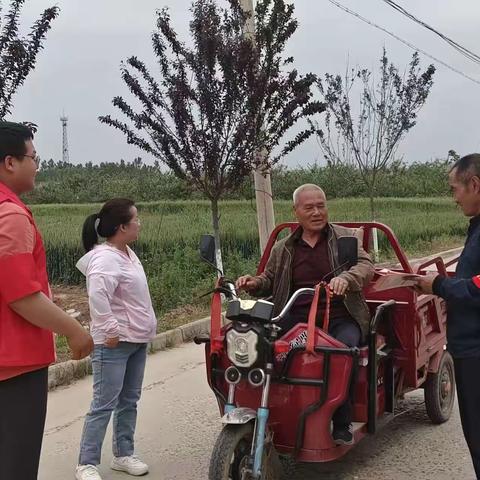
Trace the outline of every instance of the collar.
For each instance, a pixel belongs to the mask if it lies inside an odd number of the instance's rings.
[[[20,201],[19,197],[10,189],[4,184],[5,183],[0,182],[0,192],[9,197],[18,200],[16,201]]]
[[[477,228],[480,224],[480,215],[478,215],[476,216],[471,218],[468,230],[468,235],[472,234],[474,230],[478,229]]]
[[[472,217],[470,220],[470,226],[471,228],[475,228],[476,226],[480,225],[480,215],[479,215]]]
[[[303,228],[299,225],[298,227],[290,236],[287,240],[286,245],[288,246],[292,246],[292,247],[300,240],[301,240],[303,232]],[[327,224],[323,230],[321,231],[321,235],[323,235],[325,239],[330,239],[331,237],[332,227],[331,229],[330,223],[327,223]]]
[[[30,210],[15,193],[4,184],[0,181],[0,194],[2,194],[8,198],[11,201],[24,209],[31,214]]]

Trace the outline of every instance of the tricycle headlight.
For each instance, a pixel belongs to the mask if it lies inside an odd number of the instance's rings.
[[[228,357],[233,364],[239,367],[250,367],[257,361],[258,355],[257,347],[258,339],[258,334],[251,330],[243,333],[238,332],[232,328],[226,333],[227,347],[227,351]]]

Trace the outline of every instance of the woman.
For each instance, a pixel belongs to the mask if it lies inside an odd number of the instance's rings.
[[[138,213],[133,201],[125,199],[114,199],[107,202],[98,213],[88,217],[83,225],[82,240],[87,254],[77,263],[77,267],[86,277],[91,319],[91,333],[95,346],[92,356],[93,378],[93,400],[85,421],[80,448],[79,463],[76,470],[76,480],[101,480],[97,467],[100,463],[102,444],[110,418],[113,411],[113,458],[111,468],[137,476],[147,474],[148,466],[134,455],[134,436],[137,413],[137,403],[140,397],[145,366],[148,342],[156,335],[156,318],[152,305],[146,277],[140,261],[128,245],[137,240],[140,229]],[[106,238],[105,243],[99,244],[99,236]]]

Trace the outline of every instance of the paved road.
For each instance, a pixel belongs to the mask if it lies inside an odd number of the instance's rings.
[[[139,415],[137,434],[137,453],[151,465],[151,480],[206,480],[210,452],[219,428],[216,402],[205,381],[202,348],[191,343],[175,349],[158,353],[149,357]],[[431,425],[424,411],[421,393],[415,393],[405,401],[406,412],[375,437],[367,438],[340,462],[314,467],[303,465],[293,480],[472,480],[474,476],[462,435],[457,410],[449,422],[441,426]],[[84,415],[88,408],[91,392],[91,376],[69,387],[51,392],[40,474],[39,480],[67,480],[72,478],[78,452],[78,446]],[[108,467],[111,456],[111,432],[108,431],[101,470],[104,480],[128,478],[123,474],[111,471]]]

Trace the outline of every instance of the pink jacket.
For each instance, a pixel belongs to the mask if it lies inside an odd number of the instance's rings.
[[[107,338],[119,337],[120,341],[136,343],[146,343],[152,340],[156,333],[157,321],[152,305],[147,281],[143,267],[133,250],[127,247],[128,254],[108,244],[102,244],[95,247],[78,261],[77,267],[86,277],[91,319],[91,334],[95,344],[103,344]]]

